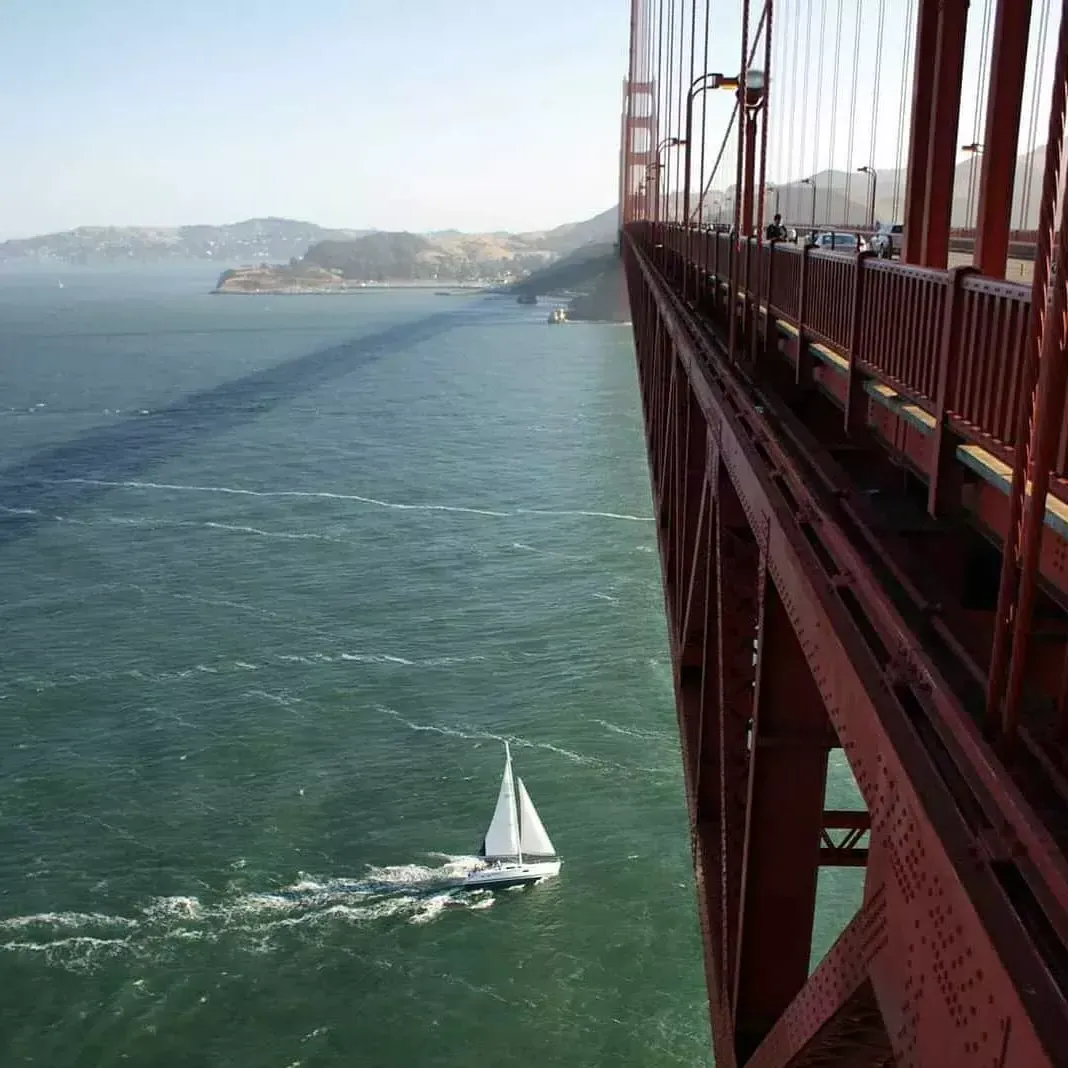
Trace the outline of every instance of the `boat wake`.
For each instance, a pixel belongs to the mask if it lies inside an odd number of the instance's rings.
[[[191,896],[156,897],[129,915],[74,912],[41,913],[0,919],[0,952],[36,958],[72,971],[87,971],[120,959],[154,959],[171,953],[184,942],[218,943],[252,952],[268,952],[296,941],[336,940],[339,925],[361,926],[390,920],[418,925],[431,923],[448,910],[480,911],[491,907],[495,898],[490,890],[461,887],[463,877],[480,863],[477,857],[430,854],[428,859],[439,863],[370,868],[361,878],[329,878],[300,873],[293,884],[263,893],[233,888],[214,902]]]

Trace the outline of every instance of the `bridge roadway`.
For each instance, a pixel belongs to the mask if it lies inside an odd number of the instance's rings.
[[[1068,1063],[1068,780],[1063,683],[1068,629],[1068,421],[1061,404],[1024,701],[1010,733],[989,716],[987,696],[1003,543],[1010,530],[1010,492],[1031,290],[958,268],[947,271],[700,232],[672,224],[636,220],[625,225],[621,244],[631,303],[663,574],[717,1065],[1039,1065]],[[810,977],[809,960],[818,870],[829,863],[866,866],[864,904]],[[829,750],[843,748],[868,811],[824,811]]]

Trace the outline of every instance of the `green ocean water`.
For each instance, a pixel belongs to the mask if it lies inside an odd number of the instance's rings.
[[[81,274],[0,276],[0,1048],[3,1064],[227,1066],[689,1065],[711,1063],[674,712],[629,328],[545,324],[545,312],[499,298],[384,292],[337,297],[211,297],[209,271]],[[443,891],[434,884],[477,849],[497,796],[505,740],[565,863],[558,881],[503,893]],[[832,883],[818,942],[833,938],[856,882]]]

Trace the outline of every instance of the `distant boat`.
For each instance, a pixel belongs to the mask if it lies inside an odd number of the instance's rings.
[[[565,309],[557,307],[553,309],[548,318],[548,323],[551,325],[555,325],[567,322],[567,313]]]
[[[62,280],[57,281],[57,288],[61,289],[65,288],[64,284]]]
[[[500,888],[532,882],[558,875],[563,861],[559,858],[521,778],[513,776],[510,748],[505,741],[506,762],[496,807],[480,851],[483,863],[466,875],[463,885]]]

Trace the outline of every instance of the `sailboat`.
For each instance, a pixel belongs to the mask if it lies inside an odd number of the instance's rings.
[[[498,888],[532,882],[558,875],[562,862],[559,858],[521,778],[514,776],[509,746],[505,741],[506,761],[496,807],[480,851],[482,863],[465,876],[465,885]]]

